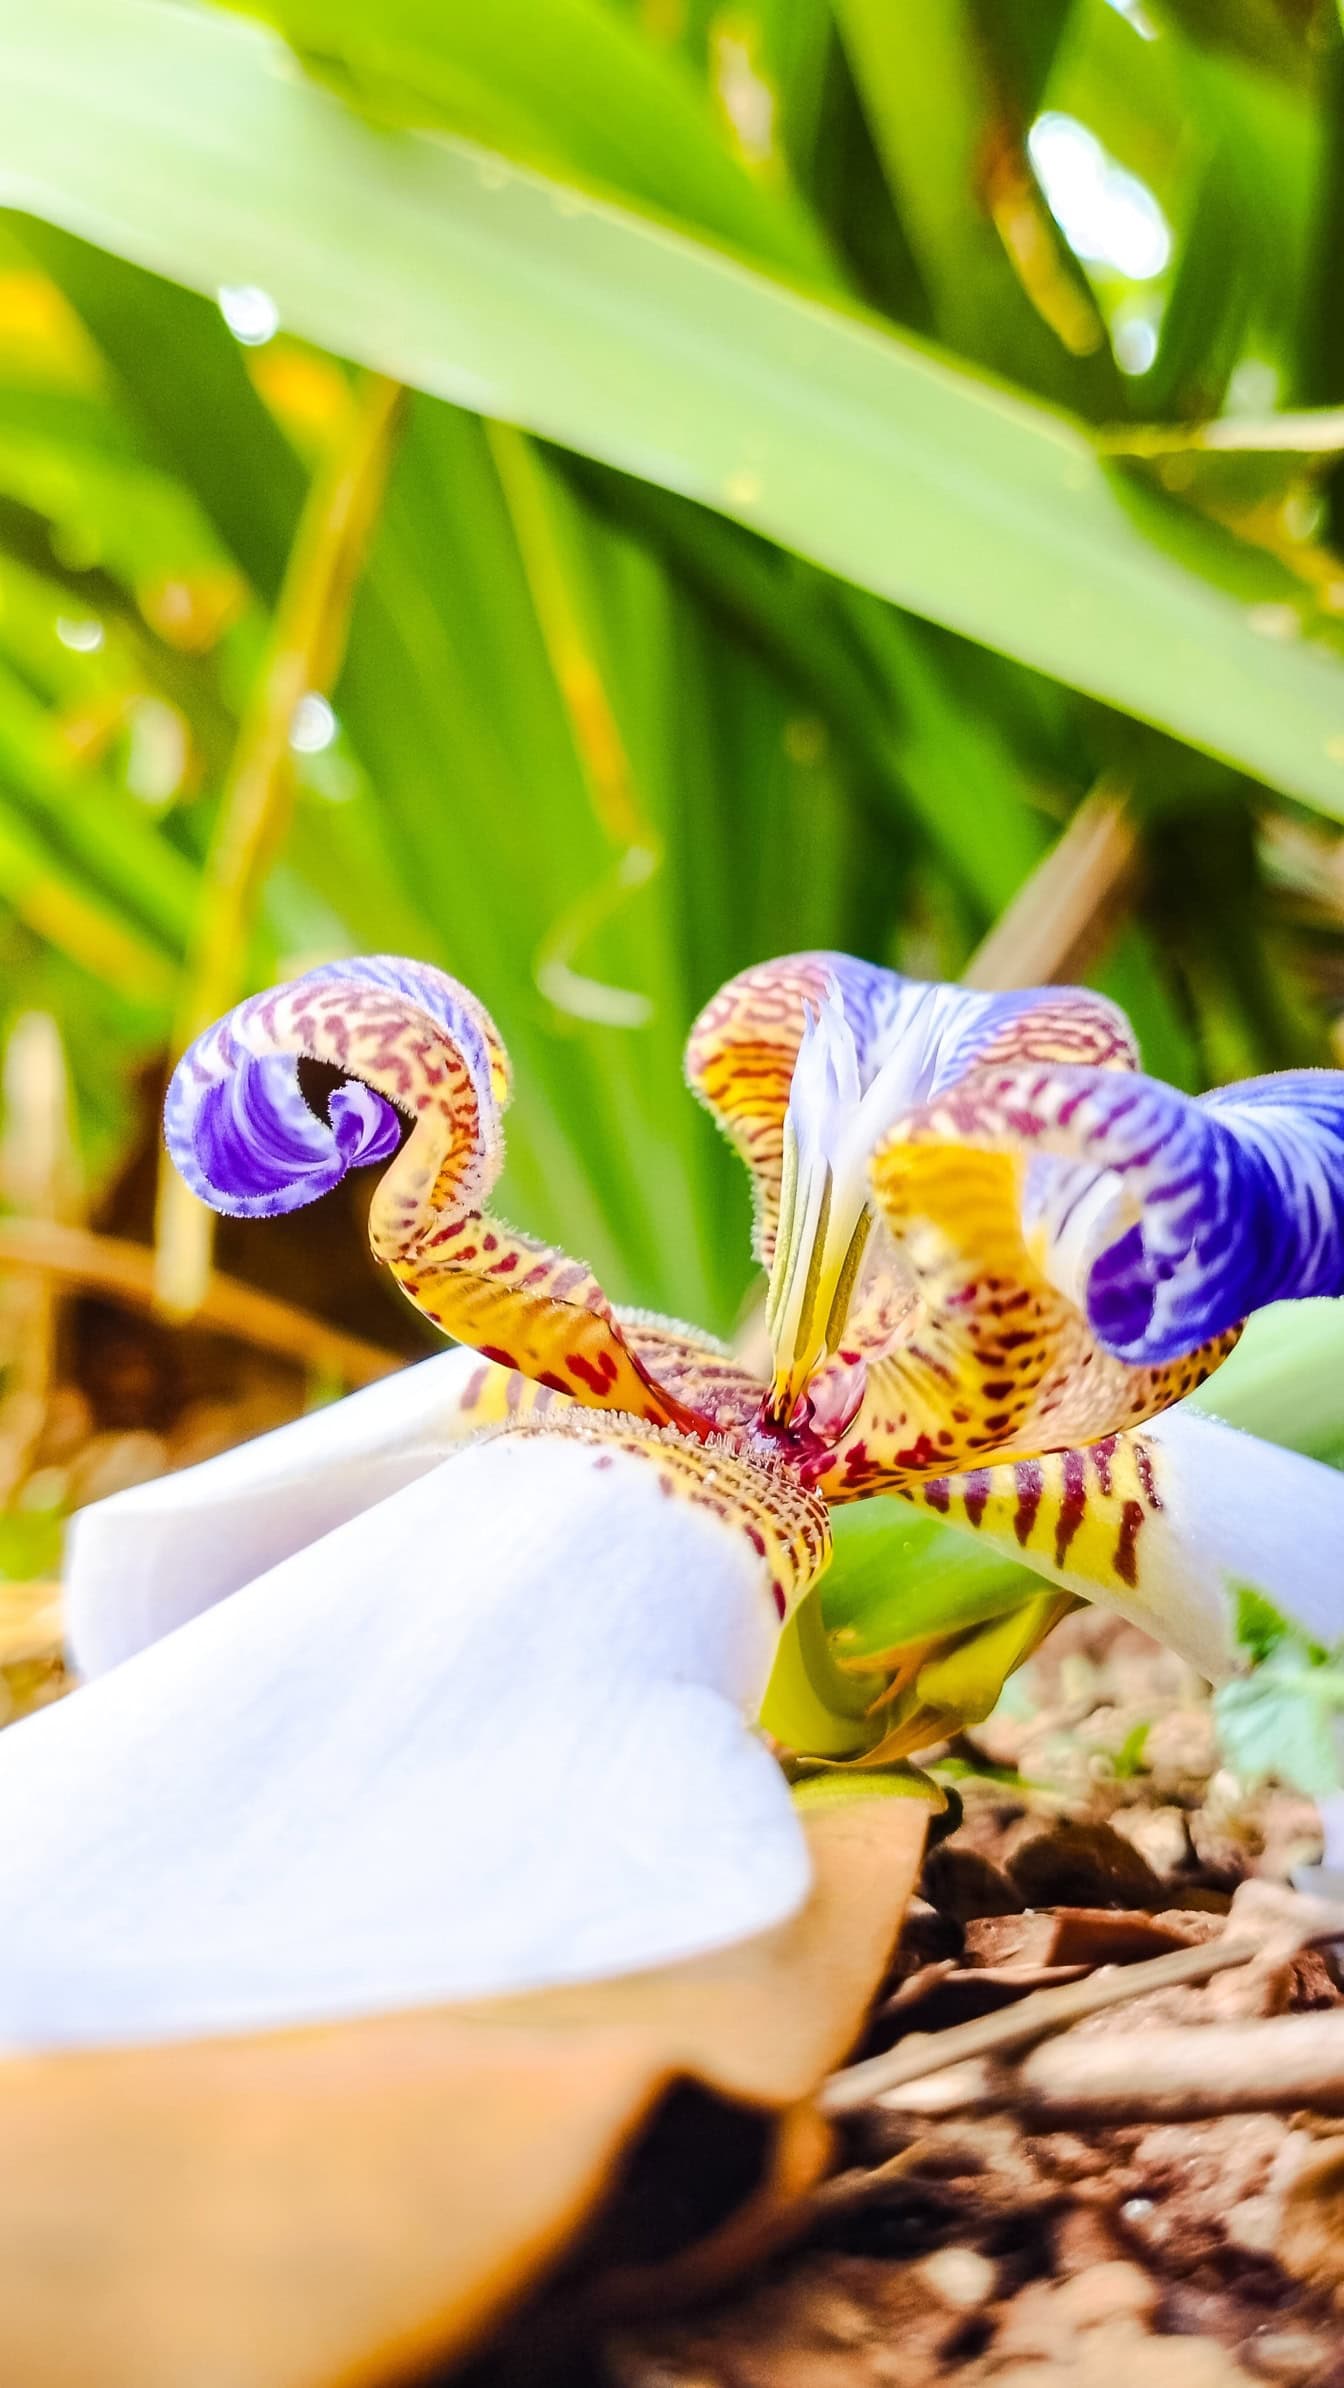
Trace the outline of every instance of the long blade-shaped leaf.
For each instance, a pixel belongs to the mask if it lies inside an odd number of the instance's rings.
[[[272,290],[286,320],[324,344],[731,512],[861,584],[1166,728],[1337,815],[1344,814],[1344,662],[1293,636],[1292,585],[1276,565],[1142,492],[1120,490],[1083,435],[1064,418],[1008,398],[897,337],[817,303],[651,225],[489,160],[463,143],[374,129],[295,77],[292,65],[263,32],[149,0],[47,0],[0,31],[0,194],[199,289],[256,280]]]

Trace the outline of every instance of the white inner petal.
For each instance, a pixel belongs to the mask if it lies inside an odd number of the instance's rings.
[[[773,1656],[777,1627],[764,1567],[739,1529],[661,1489],[656,1462],[574,1436],[503,1436],[473,1445],[72,1696],[0,1735],[0,2041],[22,2046],[170,2036],[363,2013],[636,1969],[696,1953],[782,1921],[806,1895],[808,1859],[781,1774],[747,1726]]]
[[[849,1215],[850,1228],[867,1195],[868,1165],[875,1144],[902,1112],[929,1099],[950,1039],[962,1038],[980,999],[955,986],[906,982],[901,987],[890,1018],[860,1072],[854,1036],[845,1018],[839,990],[833,980],[818,1017],[807,1021],[795,1071],[789,1106],[799,1134],[800,1152],[820,1151],[834,1168],[838,1209]]]
[[[785,1124],[780,1222],[767,1305],[767,1323],[775,1356],[774,1405],[782,1418],[819,1363],[838,1349],[846,1312],[864,1275],[854,1272],[853,1242],[870,1204],[869,1164],[876,1144],[901,1113],[929,1098],[948,1059],[977,1017],[999,999],[976,996],[956,987],[901,981],[887,1021],[861,1062],[837,982],[832,978],[816,1012],[805,1006],[803,1032],[793,1073]],[[888,1245],[882,1263],[889,1275],[896,1264]]]

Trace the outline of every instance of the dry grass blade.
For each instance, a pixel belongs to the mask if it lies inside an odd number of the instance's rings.
[[[1334,2010],[1230,2024],[1206,2023],[1144,2029],[1139,2060],[1132,2037],[1072,2037],[1037,2049],[1012,2068],[962,2064],[910,2084],[901,2101],[903,2111],[922,2116],[1010,2111],[1025,2127],[1050,2130],[1084,2122],[1099,2128],[1128,2123],[1178,2123],[1240,2113],[1312,2111],[1332,2115],[1344,2115],[1344,2014]]]
[[[187,964],[175,1030],[175,1051],[180,1052],[234,1000],[265,875],[287,832],[294,780],[291,731],[301,699],[331,686],[344,650],[354,589],[379,512],[404,399],[403,389],[379,375],[363,382],[346,436],[316,478],[297,534],[249,707],[245,714],[200,886],[196,934]],[[156,1228],[156,1294],[169,1315],[188,1316],[198,1310],[208,1278],[213,1216],[186,1189],[165,1157],[160,1172]]]
[[[620,853],[614,868],[566,910],[549,930],[536,957],[535,976],[542,993],[563,1012],[615,1026],[639,1027],[650,1017],[650,1001],[638,991],[604,984],[576,967],[575,956],[637,889],[646,885],[662,864],[661,842],[643,806],[630,758],[566,562],[544,473],[529,439],[510,425],[488,422],[486,436],[508,509],[546,651],[567,716],[583,782],[596,819]]]
[[[60,1027],[50,1013],[35,1011],[22,1015],[13,1028],[4,1056],[3,1081],[4,1122],[0,1140],[0,1191],[7,1207],[56,1224],[73,1223],[79,1212],[80,1172],[74,1137],[71,1091]],[[3,1335],[7,1382],[1,1411],[7,1457],[0,1465],[0,1498],[9,1499],[27,1471],[47,1414],[55,1362],[60,1292],[48,1275],[15,1270],[0,1295],[0,1331]]]
[[[404,1366],[403,1357],[353,1336],[273,1296],[228,1277],[209,1275],[196,1314],[198,1323],[358,1388]],[[154,1257],[147,1246],[41,1220],[7,1219],[0,1221],[0,1267],[21,1268],[140,1309],[153,1308],[156,1298]]]
[[[1326,408],[1290,411],[1259,418],[1230,417],[1192,425],[1135,425],[1116,428],[1100,436],[1099,443],[1104,452],[1117,455],[1145,457],[1201,451],[1228,454],[1298,454],[1331,457],[1344,450],[1344,408]]]
[[[1134,882],[1137,852],[1136,832],[1121,791],[1103,781],[1081,805],[1054,846],[1034,870],[977,949],[963,975],[965,984],[988,992],[1063,981],[1086,972],[1111,938]]]
[[[1018,2053],[1092,2015],[1155,1991],[1200,1983],[1225,1970],[1258,1961],[1278,1964],[1314,1941],[1344,1937],[1344,1912],[1316,1901],[1276,1893],[1259,1883],[1250,1883],[1237,1895],[1226,1931],[1216,1940],[1120,1968],[1101,1968],[1082,1981],[1034,1992],[1016,2005],[934,2034],[911,2034],[896,2046],[833,2077],[822,2094],[822,2110],[832,2115],[846,2114],[952,2068]]]

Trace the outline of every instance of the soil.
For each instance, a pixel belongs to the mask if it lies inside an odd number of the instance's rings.
[[[583,2378],[620,2388],[909,2388],[951,2380],[973,2388],[1157,2388],[1344,2388],[1344,2120],[1305,2113],[1257,2113],[1032,2133],[1009,2113],[929,2119],[893,2108],[868,2110],[844,2124],[834,2179],[818,2194],[804,2235],[738,2293],[696,2313],[624,2326],[584,2353]],[[1104,1964],[1126,1964],[1216,1934],[1238,1883],[1255,1876],[1282,1883],[1319,1854],[1319,1823],[1312,1803],[1275,1787],[1247,1793],[1220,1765],[1205,1688],[1170,1654],[1100,1613],[1081,1612],[1060,1628],[993,1718],[944,1754],[964,1807],[957,1827],[932,1850],[866,2054],[911,2032],[937,2031]],[[1337,1961],[1314,1950],[1292,1963],[1151,1994],[1075,2025],[1076,2032],[1128,2036],[1141,2083],[1145,2032],[1155,2025],[1321,2010],[1344,2004]]]

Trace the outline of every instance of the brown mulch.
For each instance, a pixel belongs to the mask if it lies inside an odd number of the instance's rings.
[[[639,2388],[916,2388],[952,2379],[968,2388],[1231,2388],[1272,2380],[1289,2388],[1344,2388],[1344,2121],[1305,2113],[1255,2113],[1032,2133],[1011,2112],[938,2117],[902,2112],[894,2099],[844,2121],[834,2178],[816,2199],[810,2229],[744,2290],[694,2314],[625,2324],[586,2351],[574,2383]],[[1319,1852],[1319,1827],[1312,1803],[1280,1789],[1247,1793],[1220,1767],[1204,1690],[1171,1655],[1099,1614],[1082,1613],[1059,1630],[999,1714],[950,1752],[964,1806],[957,1828],[933,1850],[864,2054],[998,2010],[1034,1990],[1208,1939],[1220,1930],[1236,1885],[1254,1876],[1281,1883]],[[1136,2084],[1142,2084],[1145,2033],[1158,2025],[1256,2020],[1344,2006],[1337,1954],[1314,1949],[1290,1962],[1151,1993],[1073,2027],[1132,2041]],[[506,2358],[500,2380],[525,2377]]]

